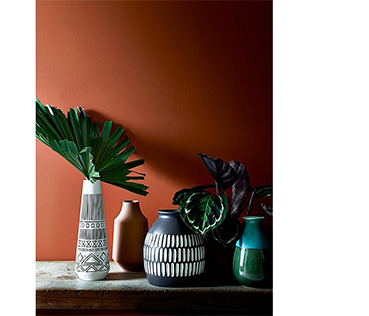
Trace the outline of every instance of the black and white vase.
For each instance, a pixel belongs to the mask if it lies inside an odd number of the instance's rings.
[[[104,212],[101,187],[101,184],[99,180],[92,184],[89,180],[84,180],[83,183],[78,236],[76,256],[75,270],[79,278],[83,280],[101,280],[106,277],[110,269],[108,248]]]
[[[153,224],[146,236],[144,244],[143,254],[144,260],[144,269],[149,283],[153,285],[167,287],[196,286],[202,280],[205,264],[205,250],[202,236],[191,231],[182,220],[180,216],[179,210],[159,210],[159,217]]]

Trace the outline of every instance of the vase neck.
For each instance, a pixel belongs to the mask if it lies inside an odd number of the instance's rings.
[[[258,216],[243,216],[245,217],[241,217],[245,220],[246,227],[248,225],[250,227],[261,227],[262,223],[265,218],[266,217]]]
[[[158,234],[179,235],[191,235],[195,233],[183,222],[178,209],[168,209],[166,210],[159,210],[157,211],[159,215],[158,219],[155,221],[151,227],[151,233],[155,234],[160,233]]]
[[[122,204],[122,210],[124,209],[128,209],[134,211],[139,210],[140,208],[139,201],[137,200],[124,200]]]
[[[243,216],[245,217],[241,217],[245,220],[245,228],[243,234],[244,235],[245,235],[251,232],[260,233],[260,232],[262,228],[262,222],[264,219],[264,217],[258,216]]]
[[[246,216],[242,218],[245,220],[245,228],[242,235],[241,239],[237,241],[236,246],[244,248],[253,249],[264,249],[270,247],[270,243],[262,228],[262,222],[264,219],[264,217],[258,216]]]
[[[82,194],[102,194],[101,185],[101,184],[100,180],[98,180],[93,183],[89,180],[85,180],[83,181]]]
[[[138,200],[125,200],[124,202],[123,200],[121,211],[119,215],[118,216],[119,219],[125,219],[130,220],[128,219],[137,220],[146,220],[145,216],[141,213],[140,205]]]
[[[170,209],[166,210],[158,210],[159,218],[180,218],[180,213],[178,209]]]

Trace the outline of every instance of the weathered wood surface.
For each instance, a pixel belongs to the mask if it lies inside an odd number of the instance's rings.
[[[272,289],[256,289],[239,286],[202,287],[182,288],[161,288],[150,285],[145,277],[144,272],[134,273],[125,273],[113,262],[111,262],[111,269],[106,279],[99,281],[83,281],[78,278],[74,270],[74,261],[58,262],[41,261],[36,264],[37,273],[36,278],[36,305],[38,309],[110,309],[148,311],[173,311],[177,310],[184,311],[221,311],[242,313],[246,315],[251,314],[272,314]]]

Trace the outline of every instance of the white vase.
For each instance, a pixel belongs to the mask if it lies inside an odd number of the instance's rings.
[[[92,184],[89,180],[84,180],[83,183],[81,203],[78,235],[75,270],[79,278],[83,280],[101,280],[106,277],[110,269],[108,249],[103,202],[102,197],[101,184],[99,180]]]

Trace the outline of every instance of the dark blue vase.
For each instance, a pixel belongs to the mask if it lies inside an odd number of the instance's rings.
[[[196,286],[201,282],[205,265],[205,250],[202,236],[191,231],[182,220],[180,216],[179,210],[158,210],[159,217],[153,224],[147,234],[145,239],[143,251],[144,263],[144,269],[149,283],[153,285],[167,287]]]

